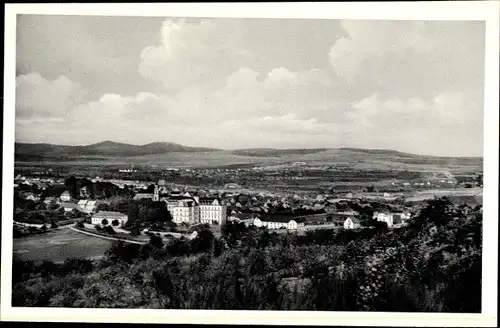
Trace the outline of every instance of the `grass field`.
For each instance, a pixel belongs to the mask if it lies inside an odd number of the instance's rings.
[[[233,165],[251,165],[264,166],[295,162],[303,162],[314,165],[343,165],[354,169],[391,170],[410,170],[432,172],[448,171],[454,173],[459,173],[482,170],[482,158],[435,158],[417,155],[404,155],[388,153],[367,153],[363,151],[357,151],[338,149],[331,149],[307,154],[284,154],[280,156],[247,156],[237,155],[229,151],[197,152],[186,153],[174,152],[162,154],[123,157],[117,156],[82,156],[78,160],[60,161],[26,161],[16,162],[16,166],[38,165],[57,167],[61,165],[79,167],[83,166],[96,167],[119,165],[140,165],[154,168],[163,167],[175,167],[179,168],[196,167],[221,167]]]
[[[38,235],[14,239],[13,248],[14,256],[27,260],[48,260],[56,262],[61,262],[71,257],[90,258],[98,258],[104,254],[111,244],[111,241],[106,240],[96,237],[90,236],[67,229],[60,229],[42,235]]]
[[[482,188],[459,188],[455,189],[440,189],[420,191],[409,194],[406,200],[412,202],[421,201],[434,198],[434,197],[455,196],[473,196],[481,194],[482,196]]]

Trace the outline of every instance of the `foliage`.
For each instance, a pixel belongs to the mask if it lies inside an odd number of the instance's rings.
[[[153,234],[148,244],[142,246],[117,242],[112,245],[104,259],[92,265],[92,271],[86,263],[69,265],[65,268],[49,262],[39,264],[15,260],[13,267],[13,304],[20,306],[40,306],[209,309],[367,311],[481,312],[481,277],[482,213],[477,209],[455,207],[444,199],[436,199],[429,202],[406,227],[398,229],[363,229],[359,232],[351,231],[321,230],[308,232],[304,235],[294,234],[279,235],[265,230],[249,228],[241,224],[230,222],[222,227],[222,237],[217,239],[206,227],[199,227],[197,237],[192,240],[176,238],[164,246],[161,237]]]

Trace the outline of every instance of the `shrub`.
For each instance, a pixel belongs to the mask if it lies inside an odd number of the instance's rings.
[[[101,222],[103,226],[109,225],[108,224],[108,220],[107,219],[103,219]]]
[[[116,231],[111,227],[113,226],[105,226],[103,229],[104,232],[111,234],[116,234]]]
[[[112,221],[112,225],[116,227],[119,225],[119,221],[116,219]]]

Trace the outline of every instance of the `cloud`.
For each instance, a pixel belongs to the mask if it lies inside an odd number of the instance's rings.
[[[398,21],[342,21],[341,25],[349,36],[341,38],[332,45],[329,52],[330,63],[339,76],[343,77],[352,88],[359,89],[366,93],[378,92],[382,97],[394,97],[394,95],[408,99],[416,94],[427,99],[434,98],[438,92],[481,91],[484,78],[484,52],[479,49],[484,49],[484,22]]]
[[[61,76],[56,79],[51,81],[44,78],[39,73],[30,73],[32,74],[23,75],[16,77],[16,116],[21,119],[35,119],[39,120],[44,119],[62,119],[68,115],[76,105],[82,102],[86,96],[86,92],[80,84],[70,81],[66,76]]]
[[[199,22],[188,22],[184,19],[174,20],[168,19],[163,22],[160,37],[159,44],[146,47],[141,54],[141,61],[138,69],[140,74],[145,78],[161,84],[167,90],[180,90],[184,87],[196,85],[208,86],[218,82],[218,77],[225,77],[243,62],[247,61],[249,53],[235,45],[239,30],[227,28],[228,24],[210,20],[203,20]]]
[[[93,79],[73,78],[68,74],[58,78],[45,74],[26,74],[18,77],[17,128],[18,137],[28,141],[34,135],[46,142],[64,141],[79,144],[109,140],[137,143],[145,143],[162,140],[202,146],[231,148],[262,147],[326,147],[349,146],[397,149],[431,154],[450,153],[476,153],[482,146],[483,82],[482,33],[484,24],[468,22],[426,22],[326,21],[211,19],[166,19],[157,31],[147,30],[148,40],[127,49],[122,33],[118,39],[122,45],[107,46],[96,39],[119,26],[85,37],[69,51],[58,50],[60,60],[74,58],[75,63],[82,54],[100,57],[99,62],[113,58],[111,48],[123,49],[123,55],[108,63],[117,66],[105,71],[106,78],[99,82],[99,76],[90,71]],[[100,85],[98,94],[91,85]],[[84,50],[86,43],[91,45],[89,52]],[[109,34],[111,43],[117,42]],[[85,81],[85,87],[76,82]],[[29,39],[25,31],[24,42]]]
[[[384,148],[407,149],[411,152],[434,155],[443,155],[443,149],[447,155],[461,156],[466,149],[469,153],[481,154],[483,145],[483,111],[482,104],[468,98],[464,93],[441,93],[428,102],[420,98],[415,97],[405,101],[397,98],[390,100],[382,100],[376,93],[351,105],[348,115],[352,125],[358,125],[372,138],[366,138],[363,143],[379,149],[382,144]]]

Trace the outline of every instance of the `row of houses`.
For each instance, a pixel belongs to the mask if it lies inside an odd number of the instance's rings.
[[[265,215],[261,216],[253,214],[243,213],[235,213],[234,210],[229,218],[230,221],[241,222],[247,226],[264,227],[268,229],[283,229],[294,230],[308,226],[322,226],[326,225],[338,228],[351,229],[357,229],[361,227],[360,220],[356,217],[359,214],[355,212],[339,212],[335,215],[329,214],[327,215],[323,214],[303,216],[275,215]]]

